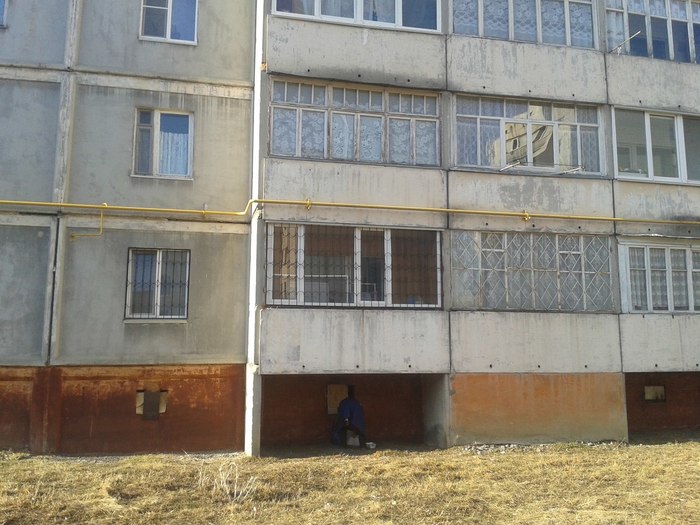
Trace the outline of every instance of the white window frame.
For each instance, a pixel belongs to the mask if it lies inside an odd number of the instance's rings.
[[[453,116],[454,114],[452,148],[453,154],[452,163],[454,167],[484,170],[511,172],[524,171],[557,174],[574,173],[578,172],[588,175],[603,176],[603,164],[602,157],[604,144],[602,138],[601,112],[598,106],[587,104],[575,104],[558,101],[546,101],[500,97],[485,97],[469,94],[459,94],[453,97]],[[551,106],[554,112],[554,106],[559,103],[563,105],[596,109],[596,123],[572,122],[561,122],[554,120],[554,114],[551,120],[529,119],[520,119],[506,116],[505,107],[502,116],[470,115],[458,113],[458,100],[460,96],[471,98],[500,100],[504,104],[510,101],[539,104],[543,103]],[[476,119],[477,123],[477,157],[481,154],[480,146],[481,120],[499,121],[500,135],[499,139],[500,157],[500,163],[495,166],[483,164],[470,164],[459,164],[458,121],[460,117]],[[506,141],[505,126],[510,123],[527,125],[527,163],[508,164],[506,158]],[[532,133],[533,127],[542,125],[553,126],[553,165],[534,165]],[[576,129],[578,166],[559,165],[559,126],[569,126]],[[581,164],[582,158],[581,127],[597,128],[598,160],[598,171],[586,171]]]
[[[0,0],[1,4],[0,5],[0,29],[3,29],[7,27],[6,19],[7,13],[7,7],[8,1],[6,0]]]
[[[275,78],[271,95],[270,128],[268,150],[271,155],[286,158],[317,160],[323,159],[338,162],[352,162],[387,165],[429,167],[439,167],[441,163],[441,139],[440,96],[436,93],[400,90],[362,86],[361,87],[341,84],[323,84]],[[325,113],[324,124],[324,146],[323,157],[302,155],[302,115],[305,111]],[[275,126],[275,115],[277,110],[296,110],[296,135],[295,152],[291,155],[273,153],[273,142]],[[348,159],[334,157],[332,152],[333,126],[332,118],[334,114],[349,115],[353,117],[353,126],[355,137],[353,157]],[[360,160],[361,117],[380,118],[382,128],[381,157],[378,161]],[[401,119],[410,121],[410,160],[406,163],[394,162],[390,161],[390,129],[389,122],[393,119]],[[313,90],[320,89],[325,90],[324,104],[278,101],[274,101],[274,83],[284,83],[286,98],[289,84],[312,86]],[[382,110],[372,108],[371,103],[369,109],[357,109],[350,107],[333,105],[333,89],[341,89],[345,92],[365,91],[370,93],[370,97],[376,93],[381,94]],[[435,123],[435,164],[418,164],[417,159],[417,138],[416,125],[420,122]],[[393,94],[402,97],[411,97],[411,105],[417,97],[425,99],[423,108],[427,107],[426,99],[435,99],[435,114],[429,114],[426,109],[424,113],[392,111],[390,107],[390,98]]]
[[[139,178],[153,178],[173,180],[193,180],[194,129],[194,117],[193,113],[174,110],[165,110],[146,108],[137,108],[135,118],[132,171],[131,176]],[[184,115],[188,116],[188,160],[187,175],[182,175],[164,174],[160,172],[160,120],[162,114],[169,115]],[[150,112],[152,115],[152,142],[150,151],[151,159],[151,174],[137,172],[139,129],[140,125],[139,120],[139,116],[141,112]]]
[[[391,233],[392,229],[360,227],[354,227],[353,262],[355,270],[353,278],[353,297],[358,299],[345,303],[309,301],[305,301],[305,267],[304,260],[305,224],[288,224],[297,228],[296,245],[297,254],[296,263],[296,298],[290,299],[273,299],[274,261],[274,232],[276,227],[284,225],[276,223],[269,223],[267,230],[267,247],[266,298],[267,304],[274,305],[327,307],[380,307],[403,308],[429,308],[434,309],[441,308],[442,300],[441,236],[437,230],[421,230],[434,232],[436,239],[436,290],[437,302],[433,304],[423,303],[419,304],[393,303],[392,276],[392,256]],[[384,300],[362,300],[361,241],[361,231],[384,231]],[[330,274],[323,277],[337,277]]]
[[[139,31],[139,39],[147,41],[163,42],[186,45],[191,45],[196,46],[198,43],[198,27],[199,5],[200,0],[195,0],[195,7],[194,32],[193,40],[185,40],[173,38],[170,36],[172,32],[172,5],[174,0],[167,0],[167,7],[161,9],[167,10],[166,30],[167,32],[167,37],[161,37],[146,35],[144,33],[145,12],[147,7],[159,9],[158,7],[145,5],[145,0],[141,0],[141,9]]]
[[[652,181],[658,183],[665,183],[695,185],[700,185],[700,180],[688,180],[685,144],[684,118],[700,120],[700,117],[692,115],[682,115],[653,111],[645,111],[638,108],[613,107],[612,121],[613,131],[613,153],[615,174],[615,178],[639,181]],[[643,113],[645,125],[645,140],[648,174],[637,174],[630,172],[619,172],[616,110],[629,111],[639,113]],[[676,147],[676,158],[678,177],[672,177],[658,176],[654,174],[651,128],[651,117],[674,118],[674,127]]]
[[[128,249],[127,278],[125,316],[125,320],[136,319],[177,320],[184,320],[188,319],[189,309],[189,293],[191,258],[191,252],[187,249],[155,248],[135,248]],[[161,288],[161,272],[163,269],[162,260],[163,254],[168,251],[176,251],[186,253],[186,262],[187,266],[185,274],[185,300],[184,298],[185,309],[184,314],[176,316],[164,315],[160,314],[161,302],[160,294]],[[139,252],[156,252],[156,257],[155,284],[152,314],[132,313],[132,290],[133,272],[132,253]]]
[[[597,6],[597,0],[590,1],[562,0],[564,4],[565,22],[565,43],[556,43],[544,42],[543,36],[541,0],[536,0],[536,41],[522,40],[515,38],[515,23],[514,0],[508,0],[508,37],[502,38],[484,35],[484,3],[491,0],[477,0],[477,11],[478,15],[477,26],[477,35],[473,35],[454,32],[454,23],[453,21],[450,33],[462,36],[474,36],[527,43],[560,46],[576,47],[582,49],[598,49],[598,22],[596,14]],[[592,47],[573,46],[570,23],[570,3],[591,5],[592,19]],[[453,0],[451,16],[454,22],[454,2]]]
[[[323,15],[321,11],[322,4],[322,0],[314,0],[314,14],[304,14],[287,12],[277,10],[277,0],[272,0],[272,12],[277,15],[297,18],[312,19],[337,23],[355,25],[365,25],[380,28],[398,29],[409,31],[436,33],[442,32],[442,3],[447,0],[436,0],[436,29],[431,29],[416,27],[402,25],[402,16],[403,0],[395,0],[395,23],[391,23],[368,20],[364,20],[364,0],[354,0],[354,18],[350,18],[327,15]]]
[[[630,240],[620,240],[619,258],[621,287],[622,291],[621,296],[622,309],[623,313],[640,314],[695,314],[700,313],[700,309],[695,309],[695,298],[693,284],[693,274],[700,272],[700,268],[693,267],[693,252],[700,252],[700,245],[685,243],[676,244],[647,242],[641,243]],[[651,278],[650,249],[665,249],[666,297],[668,305],[668,309],[653,309],[653,296]],[[632,283],[630,271],[631,267],[630,263],[629,250],[634,248],[643,249],[645,258],[645,282],[647,307],[643,309],[633,309],[632,298]],[[688,302],[688,309],[676,310],[674,304],[672,276],[673,272],[670,254],[671,250],[683,250],[685,254],[686,268],[686,290]]]

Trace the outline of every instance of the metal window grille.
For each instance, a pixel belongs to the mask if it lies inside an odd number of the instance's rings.
[[[396,230],[314,225],[270,225],[268,229],[267,264],[267,299],[269,304],[358,307],[439,307],[441,303],[440,256],[439,233],[434,231]]]
[[[188,295],[190,250],[152,249],[131,248],[129,253],[125,318],[183,319],[188,317]]]

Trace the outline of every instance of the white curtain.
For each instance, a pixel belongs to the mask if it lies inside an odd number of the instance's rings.
[[[374,21],[390,23],[395,23],[395,0],[364,0],[364,19]]]
[[[164,175],[179,175],[184,176],[189,174],[189,135],[183,133],[169,132],[161,130],[160,137],[160,173]]]

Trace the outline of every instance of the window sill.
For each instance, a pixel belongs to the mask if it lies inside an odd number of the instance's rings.
[[[700,186],[700,181],[692,181],[682,180],[678,178],[650,178],[647,176],[640,175],[636,176],[631,174],[617,174],[616,180],[631,182],[635,182],[666,185],[685,186],[692,186],[696,187]]]
[[[446,169],[452,171],[473,172],[487,174],[497,174],[523,176],[538,176],[550,178],[562,178],[608,180],[611,178],[601,173],[587,172],[576,172],[570,173],[548,170],[545,168],[514,169],[502,170],[502,168],[496,168],[484,166],[452,166]]]
[[[419,164],[384,163],[378,162],[371,162],[352,160],[306,157],[300,157],[276,154],[270,153],[268,158],[278,160],[287,160],[307,162],[335,164],[343,164],[359,166],[375,166],[389,168],[408,168],[430,170],[442,170],[443,168],[438,164],[433,165]]]
[[[369,21],[346,20],[341,18],[329,17],[324,17],[283,12],[273,11],[272,15],[277,17],[316,22],[327,24],[334,24],[344,26],[355,27],[369,29],[378,29],[414,33],[418,33],[434,35],[443,35],[442,29],[429,29],[399,26],[393,24]]]
[[[127,318],[123,320],[124,324],[187,324],[189,319],[174,318]]]
[[[155,175],[148,175],[132,173],[129,175],[133,178],[138,179],[159,180],[178,181],[193,182],[194,178],[192,175],[184,177],[182,176]]]
[[[195,47],[198,45],[198,41],[191,41],[170,39],[157,37],[153,37],[140,35],[138,38],[140,41],[149,42],[153,42],[173,44]]]

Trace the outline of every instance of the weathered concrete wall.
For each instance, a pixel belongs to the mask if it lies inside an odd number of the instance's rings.
[[[328,413],[327,398],[327,385],[332,384],[354,385],[356,398],[364,408],[368,440],[383,442],[390,441],[419,443],[423,441],[422,392],[421,377],[414,375],[328,375],[288,376],[264,376],[262,386],[262,433],[261,440],[263,445],[289,445],[331,441],[331,428],[336,416]]]
[[[50,2],[43,0],[6,0],[6,28],[0,30],[0,63],[16,64],[53,65],[63,64],[66,34],[69,0],[54,0]],[[0,96],[0,100],[6,101],[4,97]],[[100,4],[104,2],[92,2]]]
[[[663,60],[655,60],[643,57],[619,56],[610,53],[607,57],[607,73],[609,97],[609,103],[615,105],[668,110],[674,112],[685,112],[700,113],[700,94],[696,88],[700,83],[700,72],[695,64],[687,64]]]
[[[34,370],[30,368],[18,368],[0,367],[0,409],[0,448],[10,448],[19,449],[28,447],[30,440],[30,429],[32,394],[34,378]]]
[[[5,199],[40,201],[51,201],[53,197],[54,169],[56,150],[56,135],[58,127],[59,95],[60,88],[58,84],[4,80],[0,80],[0,123],[0,164],[0,195]],[[0,51],[4,48],[0,40]]]
[[[366,373],[400,372],[407,373],[445,373],[449,372],[448,321],[446,312],[433,311],[346,309],[305,309],[267,308],[261,312],[260,325],[261,374],[286,374],[353,373],[359,371]]]
[[[623,374],[618,373],[582,374],[457,374],[452,377],[451,420],[452,429],[450,445],[478,442],[522,442],[627,440],[627,425],[625,411],[625,387]]]
[[[0,308],[0,365],[36,365],[44,362],[46,347],[44,336],[46,308],[50,299],[50,293],[48,286],[49,264],[53,262],[50,258],[50,252],[52,245],[52,234],[48,219],[36,220],[33,226],[26,225],[26,218],[24,224],[0,224],[0,294],[2,306]]]
[[[308,20],[302,20],[270,15],[267,19],[267,44],[266,55],[269,72],[274,73],[298,75],[315,78],[323,78],[417,88],[446,89],[445,54],[445,39],[444,35],[353,26]]]
[[[119,2],[85,1],[82,19],[79,62],[80,66],[94,70],[193,80],[209,80],[221,82],[252,82],[254,14],[254,3],[245,1],[215,0],[200,1],[198,11],[197,44],[193,45],[139,40],[142,0],[128,0]]]
[[[628,372],[700,371],[700,348],[697,343],[700,337],[700,319],[695,315],[632,314],[624,315],[620,315],[621,342],[623,371]]]
[[[484,174],[449,171],[449,207],[456,208],[517,212],[611,217],[614,213],[611,181],[598,179],[508,175],[501,173],[488,173]],[[548,231],[596,234],[609,234],[613,232],[613,223],[601,221],[538,219],[529,220],[526,226],[528,231]],[[506,230],[522,227],[523,221],[519,218],[510,218],[460,215],[451,218],[450,227],[459,229]]]
[[[248,199],[250,180],[249,160],[251,155],[250,120],[250,100],[204,97],[89,86],[80,86],[75,120],[72,175],[69,184],[69,198],[71,202],[122,204],[136,206],[202,209],[235,211],[243,209]],[[137,107],[192,112],[194,121],[193,179],[176,180],[153,177],[132,177],[134,162],[134,133]]]
[[[305,200],[345,203],[372,204],[444,208],[447,203],[446,173],[436,169],[429,169],[276,159],[267,158],[265,162],[265,178],[264,195],[266,199]],[[275,205],[265,209],[265,220],[313,221],[334,222],[348,224],[398,225],[428,228],[444,228],[447,224],[445,214],[432,214],[378,210],[357,210],[313,207],[308,210],[302,206],[279,206]]]
[[[637,373],[625,374],[627,409],[629,429],[629,433],[662,430],[674,430],[700,428],[700,373],[696,372],[689,373]],[[665,393],[665,401],[645,401],[644,394],[644,386],[663,386]]]
[[[617,315],[606,314],[533,313],[521,312],[451,312],[452,367],[455,372],[506,373],[572,373],[621,372]]]
[[[448,90],[478,94],[501,95],[558,100],[571,103],[588,102],[602,104],[606,102],[605,68],[603,54],[599,52],[562,46],[541,45],[492,39],[452,36],[448,39],[447,52]]]
[[[63,281],[63,300],[61,305],[59,343],[52,355],[52,364],[88,365],[202,363],[245,363],[245,328],[247,309],[247,235],[242,233],[220,233],[200,231],[111,230],[107,219],[103,237],[66,241]],[[186,320],[124,320],[124,311],[129,247],[190,249],[190,262],[188,316]],[[78,228],[67,228],[66,239],[71,232],[86,232]]]

